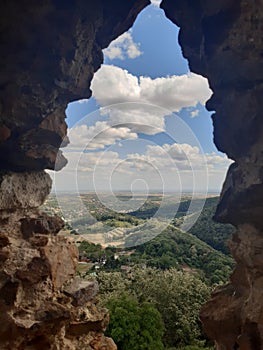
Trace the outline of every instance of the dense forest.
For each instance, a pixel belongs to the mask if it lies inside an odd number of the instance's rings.
[[[107,332],[115,341],[119,349],[124,350],[132,350],[193,349],[206,349],[208,342],[202,331],[198,316],[201,305],[209,298],[211,288],[206,284],[196,275],[179,271],[173,268],[165,271],[152,268],[144,268],[146,269],[135,268],[128,274],[124,274],[120,272],[102,272],[98,273],[97,278],[99,282],[101,303],[110,310],[111,319]]]
[[[192,234],[183,232],[175,228],[170,225],[166,230],[155,238],[144,244],[136,246],[134,253],[128,258],[133,262],[137,264],[144,263],[148,266],[159,268],[164,270],[174,267],[180,269],[187,267],[191,268],[194,271],[198,271],[199,275],[205,278],[208,283],[212,284],[226,282],[233,267],[233,262],[231,258],[215,250],[207,244],[194,236]]]
[[[215,249],[225,254],[229,254],[229,250],[227,246],[227,241],[235,230],[233,226],[229,224],[223,224],[217,223],[213,220],[213,216],[215,212],[219,199],[219,197],[214,197],[212,198],[208,198],[200,215],[194,226],[190,229],[190,233],[191,233]]]
[[[191,234],[183,232],[175,228],[170,225],[164,232],[146,243],[139,245],[134,248],[128,249],[132,253],[125,255],[121,255],[118,259],[114,259],[114,255],[118,252],[118,249],[110,247],[103,249],[100,245],[86,242],[82,242],[79,247],[80,255],[88,256],[93,262],[99,261],[105,258],[105,263],[103,269],[112,271],[114,270],[118,271],[122,265],[154,267],[163,270],[174,268],[181,270],[189,270],[198,274],[208,284],[218,284],[226,282],[233,267],[233,260],[228,256],[214,249]]]

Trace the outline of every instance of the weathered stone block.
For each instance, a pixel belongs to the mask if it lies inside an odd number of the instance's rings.
[[[16,209],[29,208],[37,208],[43,204],[51,189],[52,181],[49,175],[46,172],[43,171],[39,172],[13,173],[8,173],[4,175],[0,176],[0,210]]]

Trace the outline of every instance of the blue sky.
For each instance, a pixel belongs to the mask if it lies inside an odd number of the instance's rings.
[[[225,156],[218,152],[213,143],[211,113],[207,112],[204,105],[211,94],[206,79],[189,72],[188,62],[183,58],[177,39],[179,29],[166,18],[163,11],[156,6],[150,5],[139,14],[131,30],[115,40],[104,52],[104,65],[95,75],[92,83],[93,97],[88,100],[78,101],[70,104],[66,111],[71,143],[65,151],[70,164],[57,177],[56,186],[60,189],[71,186],[72,173],[77,174],[78,187],[92,191],[95,187],[102,190],[113,189],[129,190],[133,187],[142,190],[147,188],[152,191],[164,188],[168,191],[173,191],[194,189],[199,191],[207,188],[212,191],[220,189],[229,163]]]

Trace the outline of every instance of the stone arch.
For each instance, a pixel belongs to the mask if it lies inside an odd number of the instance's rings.
[[[97,288],[96,284],[80,285],[73,279],[77,258],[77,249],[64,238],[55,235],[64,224],[56,217],[40,216],[38,209],[50,191],[51,183],[43,169],[53,169],[57,156],[59,160],[57,171],[67,163],[58,147],[66,134],[66,128],[64,111],[69,101],[90,97],[89,86],[94,73],[102,62],[102,51],[111,41],[130,27],[138,14],[149,2],[145,0],[107,1],[50,0],[33,3],[28,0],[11,0],[0,4],[1,21],[0,30],[1,41],[0,114],[0,167],[1,171],[0,214],[1,229],[0,238],[1,283],[0,318],[2,322],[0,347],[4,349],[30,348],[36,342],[51,348],[55,343],[61,350],[70,346],[73,350],[90,343],[90,348],[115,348],[111,340],[103,337],[108,315],[94,307],[94,319],[78,320],[78,308],[73,306],[75,292],[82,293],[83,304],[91,303]],[[236,162],[229,169],[216,214],[217,221],[233,223],[238,229],[230,244],[231,251],[237,263],[229,285],[219,288],[201,311],[201,317],[208,335],[215,339],[218,349],[234,349],[237,343],[240,349],[252,349],[254,343],[261,344],[263,338],[262,277],[263,240],[262,235],[262,156],[263,130],[261,121],[262,79],[262,5],[261,1],[225,0],[214,2],[203,0],[163,0],[161,7],[165,10],[166,16],[180,27],[180,44],[192,71],[207,77],[214,93],[207,105],[208,109],[217,111],[213,116],[215,144]],[[65,283],[70,281],[69,285],[65,291]]]

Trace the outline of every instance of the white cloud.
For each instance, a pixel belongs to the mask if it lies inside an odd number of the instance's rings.
[[[107,106],[113,104],[125,102],[138,102],[140,98],[140,88],[138,78],[134,76],[127,71],[115,66],[107,65],[103,65],[100,70],[96,72],[92,81],[91,86],[93,96],[102,107]]]
[[[194,118],[198,116],[199,114],[199,110],[197,109],[191,112],[191,118]]]
[[[206,169],[208,169],[210,182],[221,185],[227,168],[230,162],[227,158],[214,153],[207,154],[205,159],[198,147],[190,146],[191,140],[183,141],[185,124],[176,123],[177,141],[181,140],[181,144],[148,145],[144,154],[136,154],[130,146],[130,151],[126,153],[125,159],[121,159],[119,152],[123,155],[125,151],[117,146],[118,153],[104,147],[114,144],[118,145],[121,140],[136,140],[140,132],[153,135],[165,130],[165,117],[173,111],[179,112],[184,107],[191,108],[192,114],[197,115],[198,109],[192,110],[199,103],[204,105],[211,93],[206,79],[202,77],[192,73],[186,75],[152,79],[148,77],[137,77],[122,69],[114,66],[105,65],[95,74],[92,84],[93,95],[101,107],[100,113],[104,119],[108,116],[107,121],[97,121],[92,127],[85,124],[76,126],[70,130],[69,135],[71,142],[65,152],[70,164],[58,175],[63,186],[70,181],[70,176],[78,168],[78,182],[81,188],[95,189],[94,180],[100,189],[109,190],[110,186],[121,189],[128,189],[131,184],[138,179],[144,182],[149,182],[149,188],[161,188],[163,181],[171,190],[179,187],[188,188],[193,187],[193,181],[197,181],[197,186],[204,188],[205,184]],[[195,175],[193,180],[193,171]]]
[[[211,153],[203,155],[198,147],[194,147],[188,144],[164,144],[163,146],[155,145],[148,145],[145,154],[131,153],[121,157],[116,151],[109,150],[93,152],[66,152],[69,163],[62,171],[56,174],[56,186],[58,189],[65,186],[71,189],[78,184],[79,188],[92,190],[96,189],[110,191],[111,187],[117,190],[129,190],[132,184],[139,180],[147,183],[150,190],[164,187],[166,191],[171,190],[190,189],[194,187],[198,189],[205,189],[207,185],[214,189],[219,189],[224,179],[226,171],[231,162],[226,156],[222,156],[215,153]],[[77,182],[74,177],[75,171],[77,175]]]
[[[139,44],[135,43],[133,40],[131,33],[127,32],[126,32],[113,41],[111,43],[108,48],[103,51],[105,56],[109,59],[111,60],[115,59],[119,59],[123,60],[127,58],[133,59],[138,57],[143,54],[142,53],[139,48]]]
[[[66,149],[71,150],[77,149],[81,151],[86,150],[90,150],[103,149],[105,146],[114,144],[118,141],[125,139],[137,139],[137,134],[133,132],[129,128],[125,127],[113,127],[109,126],[107,122],[103,121],[97,121],[95,125],[91,126],[88,126],[84,124],[75,126],[69,130],[68,135],[70,140],[70,144]]]
[[[150,103],[170,110],[178,113],[183,107],[194,107],[200,102],[203,106],[210,97],[212,93],[208,85],[207,79],[199,75],[192,73],[186,74],[179,76],[164,77],[153,79],[149,77],[137,77],[131,74],[126,70],[119,67],[108,65],[103,65],[101,69],[96,73],[92,81],[91,88],[92,86],[93,96],[102,107],[116,103],[129,102],[139,102]]]
[[[232,160],[228,159],[226,155],[218,155],[217,153],[213,152],[209,154],[206,154],[207,165],[210,172],[213,171],[224,170],[228,168],[232,162]]]
[[[102,149],[106,146],[114,144],[120,140],[137,138],[137,133],[142,133],[152,135],[165,131],[165,116],[169,115],[172,111],[179,111],[185,107],[194,107],[199,103],[204,104],[210,96],[211,92],[208,86],[207,80],[201,76],[191,73],[186,75],[152,79],[148,77],[137,77],[131,74],[127,71],[115,66],[103,65],[101,69],[96,73],[92,82],[93,95],[102,108],[100,110],[100,116],[107,117],[107,121],[97,121],[95,125],[89,127],[85,124],[76,126],[69,130],[70,149],[84,149],[91,150]],[[178,130],[179,134],[183,133]]]
[[[102,107],[112,106],[107,109],[111,123],[122,123],[125,125],[136,122],[138,127],[133,129],[134,132],[142,132],[152,134],[159,132],[164,128],[164,117],[172,112],[178,112],[185,107],[194,107],[199,103],[204,105],[211,95],[207,80],[201,76],[191,73],[183,75],[152,79],[149,77],[137,77],[129,73],[128,71],[115,66],[108,65],[104,65],[95,75],[91,85],[93,96]],[[143,127],[139,127],[140,123],[142,125],[148,125],[148,128]],[[152,127],[156,128],[155,132]]]
[[[149,145],[144,155],[132,154],[128,156],[130,159],[134,159],[137,161],[133,164],[136,168],[136,162],[141,161],[147,162],[156,165],[158,169],[170,172],[173,168],[183,172],[186,171],[205,171],[207,167],[208,172],[213,170],[216,171],[221,170],[225,170],[230,165],[231,161],[225,156],[219,156],[217,153],[203,154],[197,146],[192,146],[188,144],[178,144],[176,143],[171,145],[165,144],[163,146],[157,145]]]
[[[89,99],[82,99],[80,100],[76,101],[81,104],[88,103]]]
[[[193,73],[189,73],[184,75],[158,78],[154,79],[147,77],[140,77],[140,95],[141,99],[146,101],[168,109],[175,112],[179,112],[183,107],[194,107],[200,102],[203,106],[211,95],[211,91],[208,86],[207,80],[201,76]]]
[[[159,7],[162,0],[151,0],[151,4],[155,6]]]
[[[102,114],[108,115],[110,120],[109,119],[109,124],[115,126],[121,126],[129,128],[132,132],[139,133],[144,133],[149,135],[153,135],[158,133],[164,131],[165,126],[164,119],[164,111],[153,106],[148,104],[138,103],[125,103],[121,104],[113,105],[102,110]]]

